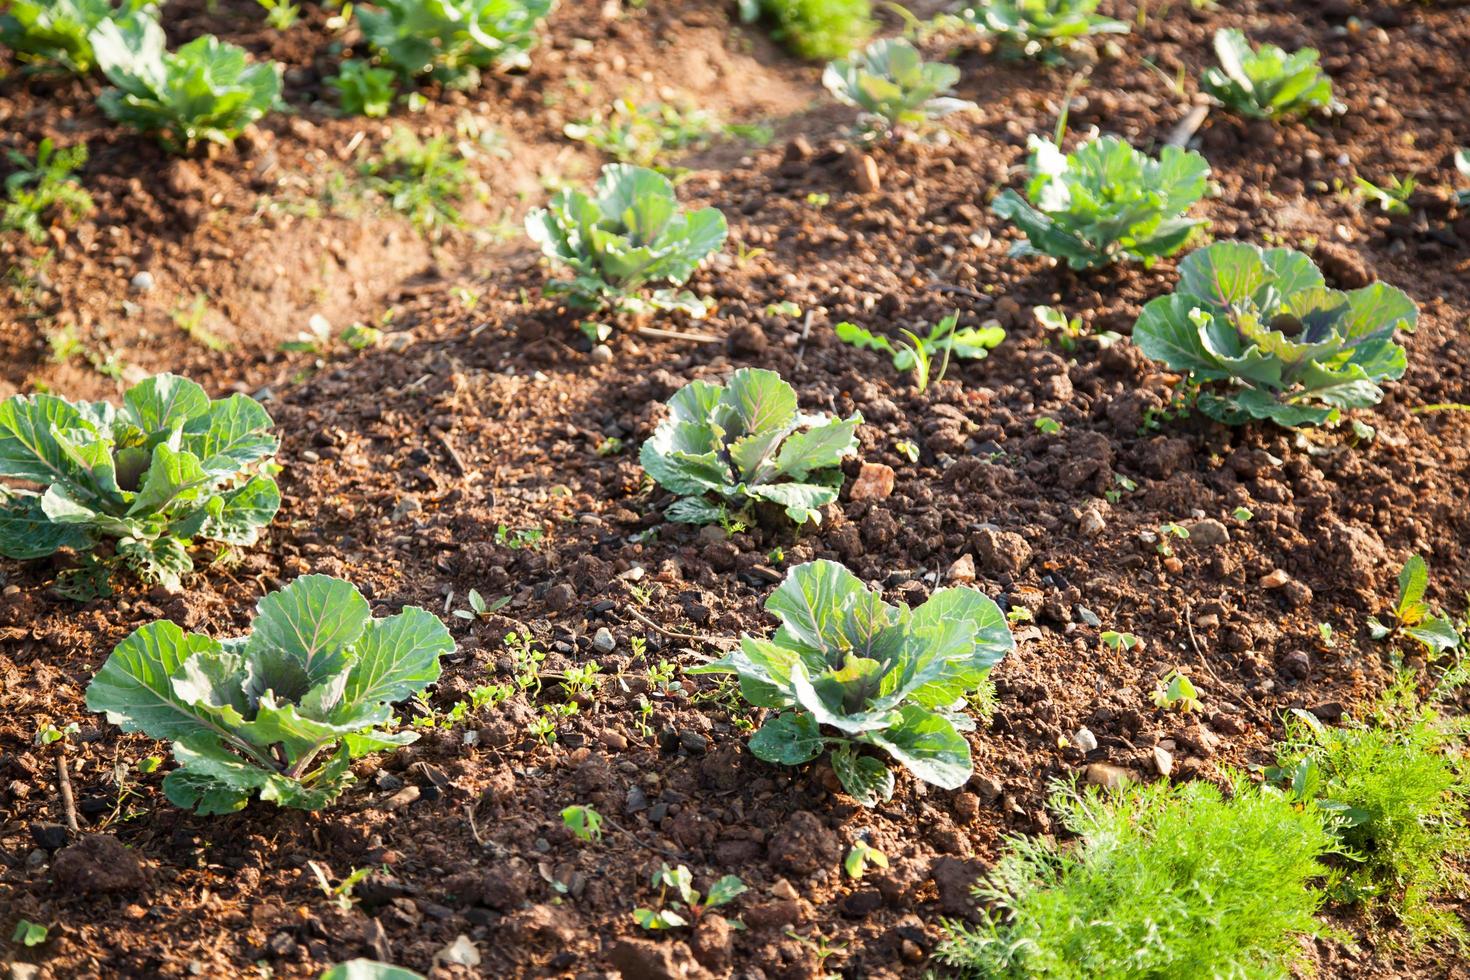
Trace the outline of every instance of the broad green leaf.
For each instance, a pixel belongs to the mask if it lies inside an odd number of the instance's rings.
[[[710,887],[704,902],[705,908],[712,908],[725,905],[748,890],[747,886],[735,875],[725,875],[713,883]]]
[[[208,412],[210,400],[204,389],[194,382],[172,374],[159,374],[144,380],[127,391],[124,396],[124,407],[127,418],[142,431],[148,433],[163,432],[182,427],[191,420]]]
[[[220,653],[222,649],[215,640],[196,634],[186,634],[172,622],[162,620],[141,627],[117,646],[87,688],[86,703],[89,710],[107,713],[108,720],[126,732],[140,731],[156,739],[179,740],[218,733],[214,725],[175,691],[172,679],[186,660],[200,653]]]
[[[84,527],[75,524],[54,522],[42,509],[42,498],[35,494],[16,491],[7,496],[0,490],[0,555],[21,560],[45,557],[64,547],[81,550],[92,546],[92,538]]]
[[[817,724],[810,715],[797,711],[788,711],[768,718],[761,727],[751,738],[749,745],[752,754],[765,761],[788,766],[802,764],[816,758],[823,751],[824,743]]]
[[[1445,617],[1429,616],[1416,625],[1407,627],[1404,632],[1436,653],[1442,653],[1456,649],[1461,644],[1461,637],[1452,623]]]
[[[1415,554],[1408,559],[1398,575],[1398,585],[1399,595],[1396,613],[1401,622],[1417,623],[1427,609],[1423,601],[1428,585],[1428,571],[1427,564],[1422,556]]]
[[[197,457],[187,452],[176,452],[165,443],[161,443],[154,449],[151,461],[138,492],[127,512],[128,516],[146,515],[160,510],[176,500],[197,498],[201,489],[209,483],[211,478],[202,468]]]
[[[438,680],[440,673],[440,658],[454,651],[454,642],[448,631],[437,617],[418,607],[407,607],[397,615],[369,622],[355,648],[356,657],[347,675],[346,685],[338,712],[354,711],[360,705],[404,700]]]
[[[253,794],[270,784],[274,776],[263,769],[247,764],[210,737],[202,736],[175,742],[172,755],[181,766],[167,775],[162,786],[169,801],[182,808],[194,810],[201,815],[227,814],[243,809]]]
[[[965,784],[973,773],[969,744],[946,717],[916,705],[906,705],[901,709],[898,723],[885,729],[864,734],[861,739],[885,750],[908,769],[916,778],[945,789],[957,789]]]
[[[318,980],[425,980],[422,975],[411,970],[363,958],[358,958],[334,965],[322,973]]]
[[[358,590],[349,583],[329,576],[313,574],[299,577],[280,591],[267,594],[260,600],[247,649],[253,656],[257,651],[279,650],[299,666],[311,686],[345,668],[350,661],[348,650],[362,635],[370,619],[369,605]]]
[[[814,471],[840,466],[842,460],[857,452],[856,428],[862,423],[862,416],[858,414],[845,420],[833,419],[823,424],[791,434],[785,441],[776,457],[775,464],[777,472],[799,482],[804,481]]]
[[[779,618],[786,633],[801,643],[824,654],[837,652],[842,638],[842,622],[847,610],[867,589],[859,579],[839,563],[827,559],[797,565],[789,571],[785,579],[766,601],[765,610]]]

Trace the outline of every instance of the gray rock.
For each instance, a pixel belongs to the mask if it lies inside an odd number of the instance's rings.
[[[595,649],[602,653],[610,653],[616,648],[616,641],[609,629],[605,627],[601,627],[595,632],[592,644]]]
[[[146,270],[142,270],[133,275],[130,281],[130,285],[132,289],[138,292],[149,292],[155,287],[155,279],[151,272]]]

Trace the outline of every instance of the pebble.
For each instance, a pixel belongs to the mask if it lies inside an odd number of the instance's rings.
[[[1280,569],[1276,569],[1262,577],[1259,584],[1262,588],[1271,589],[1280,588],[1284,586],[1290,581],[1290,577],[1288,573]]]
[[[605,627],[600,627],[596,632],[592,642],[595,649],[602,653],[610,653],[616,648],[616,641],[609,629]]]
[[[1109,789],[1118,789],[1132,781],[1132,775],[1125,769],[1119,766],[1104,762],[1094,762],[1087,766],[1085,772],[1085,779],[1088,784],[1103,787]]]
[[[1075,732],[1072,740],[1084,754],[1090,753],[1098,748],[1099,743],[1095,735],[1087,727],[1082,727]]]
[[[1173,770],[1174,762],[1172,755],[1166,750],[1159,746],[1154,746],[1151,751],[1153,763],[1161,776],[1168,777]]]
[[[1083,512],[1079,520],[1079,530],[1083,535],[1091,537],[1100,534],[1106,527],[1106,521],[1096,509],[1089,509]]]
[[[849,499],[855,502],[860,501],[886,499],[892,492],[894,487],[895,473],[893,469],[885,464],[864,462],[849,493]]]
[[[610,347],[605,344],[599,344],[592,348],[590,355],[591,359],[595,363],[604,364],[611,363],[614,359],[614,355]]]
[[[154,288],[155,284],[154,276],[148,270],[143,270],[138,272],[131,278],[130,283],[131,288],[138,292],[149,292]]]
[[[770,894],[777,898],[794,901],[800,897],[794,886],[784,877],[777,880],[770,888]]]
[[[976,580],[976,571],[973,557],[968,554],[964,554],[951,565],[946,574],[946,580],[952,584],[970,584]]]

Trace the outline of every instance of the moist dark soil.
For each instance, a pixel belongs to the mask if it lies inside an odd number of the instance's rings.
[[[364,954],[442,976],[920,977],[945,919],[974,915],[968,890],[1013,834],[1055,834],[1045,799],[1053,780],[1208,779],[1267,763],[1286,708],[1334,722],[1369,703],[1395,671],[1390,647],[1369,640],[1365,620],[1388,606],[1399,566],[1413,552],[1430,561],[1433,598],[1455,609],[1470,583],[1470,417],[1416,407],[1470,401],[1470,219],[1453,205],[1453,148],[1470,143],[1470,18],[1463,7],[1239,2],[1207,13],[1179,3],[1062,70],[1000,59],[978,38],[952,38],[931,53],[954,58],[979,111],[950,118],[948,139],[854,148],[847,114],[822,104],[817,69],[787,60],[718,4],[562,4],[528,75],[489,79],[477,93],[433,93],[428,111],[391,120],[431,134],[468,112],[505,134],[508,156],[481,159],[486,221],[509,215],[512,232],[427,242],[367,200],[354,215],[313,208],[333,167],[351,175],[356,133],[381,141],[390,124],[335,118],[314,102],[337,54],[319,9],[279,37],[239,2],[166,10],[176,41],[208,30],[286,62],[293,109],[216,156],[177,161],[110,127],[91,105],[97,85],[12,75],[0,85],[0,114],[15,146],[49,135],[89,140],[97,216],[55,240],[47,284],[15,293],[4,312],[4,382],[80,395],[112,394],[114,382],[82,363],[47,364],[45,332],[70,321],[133,369],[187,372],[217,389],[258,391],[279,425],[284,507],[260,546],[210,562],[176,596],[126,583],[115,596],[78,605],[49,591],[64,562],[0,563],[0,908],[51,928],[45,945],[9,953],[48,977],[314,976],[331,963]],[[1362,420],[1376,432],[1228,428],[1169,411],[1173,378],[1126,341],[1143,302],[1173,287],[1173,262],[1081,274],[1005,253],[1014,235],[986,207],[1023,161],[1028,133],[1051,133],[1071,85],[1070,132],[1099,128],[1156,148],[1184,117],[1218,26],[1244,26],[1255,40],[1318,47],[1347,113],[1330,120],[1267,127],[1212,111],[1195,137],[1220,191],[1200,206],[1215,236],[1306,249],[1340,288],[1382,279],[1407,291],[1423,311],[1405,375]],[[459,643],[427,705],[444,712],[478,686],[511,679],[507,632],[530,633],[546,651],[543,687],[355,767],[359,780],[334,807],[314,815],[256,803],[234,816],[200,818],[173,807],[135,763],[166,748],[85,712],[83,690],[116,641],[160,616],[217,636],[243,630],[259,596],[308,571],[351,578],[382,615],[416,603],[445,616]],[[757,718],[718,677],[680,675],[670,688],[649,678],[654,665],[698,666],[743,633],[772,628],[760,605],[790,564],[831,557],[911,604],[953,580],[1030,611],[1015,653],[994,671],[1000,705],[971,739],[977,774],[964,790],[940,793],[900,774],[894,800],[867,811],[843,795],[825,764],[783,770],[751,758],[743,743]],[[623,322],[598,356],[542,288],[547,273],[514,226],[547,175],[592,175],[597,158],[561,140],[560,125],[630,90],[708,105],[741,120],[770,119],[783,136],[764,148],[721,146],[688,160],[681,197],[725,211],[733,240],[690,284],[718,305],[708,321],[656,323],[713,340],[650,340]],[[860,465],[892,467],[890,496],[842,501],[801,534],[775,521],[733,531],[668,524],[635,459],[677,387],[749,364],[779,370],[811,411],[863,412]],[[837,343],[831,325],[846,319],[891,334],[953,312],[967,325],[999,320],[1006,342],[919,393],[881,357]],[[641,932],[630,911],[658,900],[648,878],[664,862],[687,865],[701,884],[735,873],[751,888],[732,907],[745,932],[710,921],[667,937]],[[1401,952],[1390,922],[1338,921],[1357,941],[1316,943],[1319,976],[1461,976],[1467,963],[1451,951]],[[387,324],[383,347],[321,358],[277,352],[313,312]],[[527,730],[542,705],[564,703],[560,672],[597,662],[604,681],[545,745]],[[1343,191],[1353,176],[1419,175],[1410,215],[1388,217]],[[207,292],[228,349],[204,350],[171,322],[169,305]],[[1151,692],[1174,669],[1193,679],[1203,706],[1191,715],[1155,708]],[[1031,316],[1038,303],[1081,317],[1093,333],[1066,351]],[[592,805],[608,819],[601,842],[576,841],[558,816],[569,804]],[[852,881],[840,858],[864,834],[892,866]],[[321,893],[312,861],[333,881],[372,867],[344,909]],[[82,834],[65,831],[56,756],[66,758]],[[436,965],[436,954],[463,935],[478,948],[479,966]],[[506,603],[485,618],[453,618],[471,590]],[[61,751],[32,745],[37,729],[76,722]],[[1171,521],[1196,528],[1165,556],[1156,536]],[[1142,645],[1113,652],[1099,638],[1104,629],[1134,632]],[[140,268],[156,271],[154,293],[127,293]],[[1100,744],[1084,756],[1072,734],[1085,725]],[[11,262],[40,255],[12,240]]]

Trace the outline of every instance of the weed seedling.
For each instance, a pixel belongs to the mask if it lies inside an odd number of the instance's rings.
[[[665,863],[653,876],[651,886],[659,889],[658,909],[636,908],[632,914],[638,925],[653,932],[696,924],[710,910],[727,904],[748,889],[737,876],[727,875],[719,879],[710,887],[708,896],[704,896],[692,887],[692,874],[685,865],[672,869]],[[668,900],[670,888],[678,898],[684,911],[682,914],[664,906]]]
[[[852,879],[861,879],[869,866],[886,869],[890,866],[886,855],[869,844],[865,836],[856,839],[844,859],[843,866],[845,873]]]
[[[561,814],[564,826],[578,839],[584,842],[601,841],[603,836],[603,818],[595,809],[585,806],[573,805],[562,809]]]
[[[1169,673],[1155,690],[1152,699],[1156,706],[1165,710],[1176,710],[1182,713],[1189,713],[1200,709],[1200,704],[1195,687],[1187,677],[1176,670]]]

